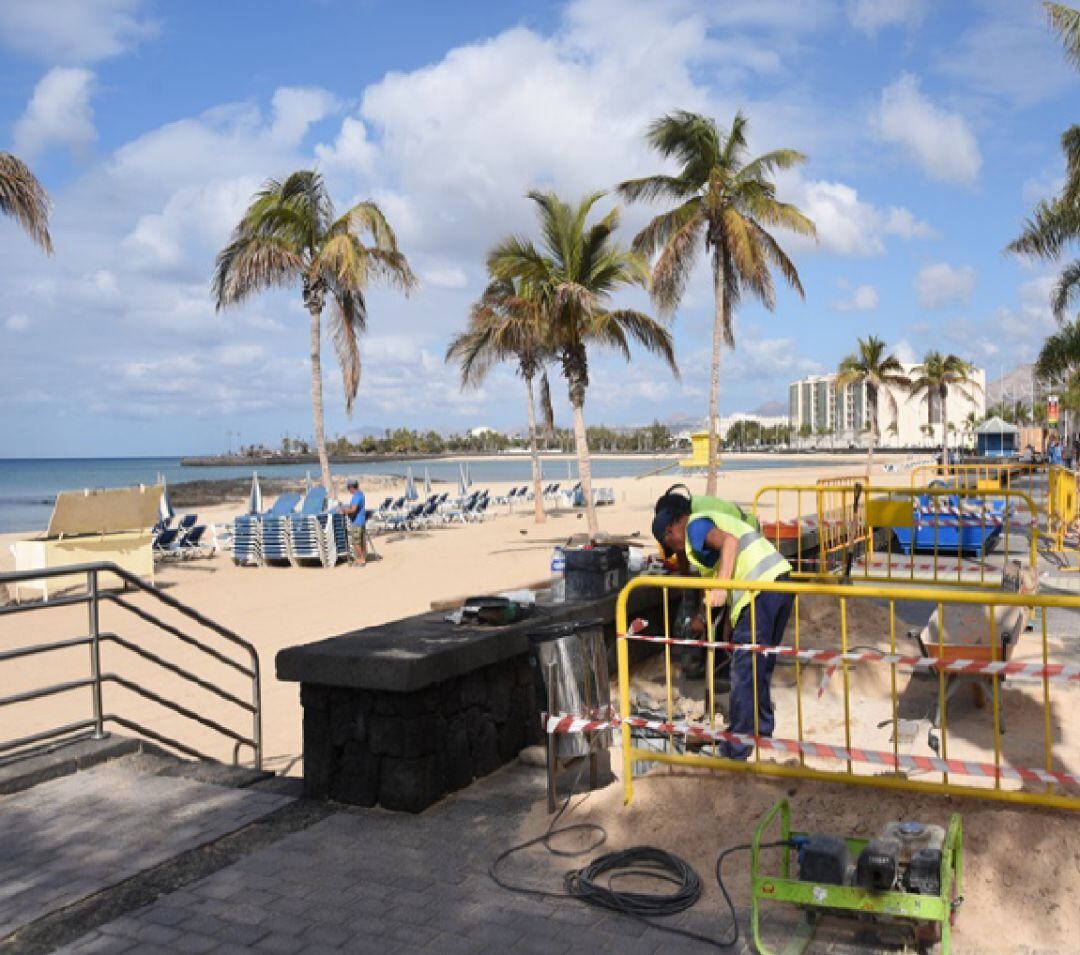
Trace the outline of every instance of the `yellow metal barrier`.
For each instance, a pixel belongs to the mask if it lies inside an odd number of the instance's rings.
[[[1080,541],[1077,534],[1077,522],[1080,517],[1080,491],[1077,473],[1067,468],[1055,466],[1048,471],[1047,521],[1047,534],[1052,550],[1057,553],[1071,555],[1078,565],[1068,568],[1072,570],[1080,570]]]
[[[1041,503],[1047,494],[1048,472],[1049,466],[1045,464],[1023,463],[1012,461],[996,462],[918,465],[912,468],[910,475],[910,483],[913,488],[929,486],[933,481],[943,481],[956,487],[982,491],[992,491],[996,489],[1009,489],[1019,491]]]
[[[798,579],[841,579],[864,582],[904,582],[952,586],[999,587],[1002,557],[1020,556],[1028,567],[1036,569],[1040,535],[1038,505],[1025,493],[1007,488],[984,493],[973,488],[866,486],[858,479],[821,485],[773,485],[760,488],[753,499],[753,512],[761,524],[763,535],[788,558]]]
[[[964,796],[1080,811],[1080,740],[1070,737],[1063,718],[1080,704],[1080,667],[1057,661],[1069,656],[1060,632],[1051,634],[1050,623],[1075,633],[1080,597],[887,586],[845,586],[787,581],[769,583],[644,575],[631,581],[618,596],[616,615],[622,768],[626,802],[633,797],[633,764],[647,762],[846,783],[899,790]],[[752,644],[742,645],[675,639],[666,609],[659,627],[628,625],[628,599],[645,588],[660,589],[664,608],[677,592],[741,589],[756,593],[750,607]],[[718,727],[713,666],[719,649],[751,654],[754,690],[754,733],[737,737]],[[666,711],[666,720],[631,709],[630,640],[664,644],[664,687],[655,686],[655,712]],[[682,645],[707,656],[702,717],[677,712],[672,648]],[[764,592],[793,594],[793,612],[781,648],[758,644],[756,616],[757,595]],[[793,667],[776,666],[772,683],[777,738],[760,734],[757,667],[765,653]],[[949,699],[966,683],[991,697],[989,720]],[[920,652],[904,654],[897,642],[903,627],[934,609],[916,640]],[[735,760],[716,755],[717,743],[725,740],[754,746],[748,761]],[[1024,639],[1031,607],[1042,622],[1032,637]],[[1005,738],[1005,714],[1019,715],[1022,724]],[[842,678],[838,698],[828,679],[838,667]],[[923,744],[918,731],[928,717],[931,727]],[[705,600],[708,634],[713,633],[709,600]],[[830,739],[831,731],[843,728],[843,742]],[[642,700],[641,685],[634,683],[635,699]],[[835,612],[823,619],[825,606]]]

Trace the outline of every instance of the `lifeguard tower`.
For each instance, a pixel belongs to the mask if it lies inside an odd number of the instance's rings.
[[[707,470],[709,463],[709,436],[707,430],[691,433],[692,457],[679,460],[679,466],[682,470],[693,472]],[[719,445],[716,458],[718,467],[720,462]]]

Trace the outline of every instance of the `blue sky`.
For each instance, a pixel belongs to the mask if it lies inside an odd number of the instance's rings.
[[[726,0],[582,0],[561,4],[508,0],[462,4],[341,0],[154,3],[149,0],[4,0],[0,8],[0,146],[28,161],[52,196],[55,257],[46,259],[7,218],[0,223],[0,445],[7,457],[214,452],[236,431],[245,443],[310,433],[307,322],[296,291],[268,293],[233,311],[215,315],[207,289],[215,255],[261,181],[314,165],[325,175],[339,207],[370,197],[381,203],[423,284],[411,299],[373,288],[359,399],[349,420],[329,344],[325,353],[328,434],[404,425],[453,431],[482,424],[517,429],[525,419],[522,387],[509,368],[495,371],[481,390],[462,393],[441,355],[484,283],[483,254],[502,235],[534,230],[526,189],[550,185],[570,198],[661,168],[642,140],[649,121],[675,108],[707,112],[724,125],[740,107],[750,116],[753,151],[790,145],[810,159],[781,182],[781,193],[817,221],[819,244],[780,235],[802,273],[807,300],[782,292],[774,314],[748,303],[738,318],[736,350],[724,355],[723,410],[747,410],[786,396],[786,383],[805,373],[832,369],[860,335],[881,334],[908,361],[935,347],[952,350],[996,373],[1032,356],[1053,323],[1045,304],[1053,269],[1002,254],[1033,203],[1061,184],[1058,135],[1073,120],[1080,77],[1068,69],[1036,3],[1025,0]],[[676,381],[648,357],[595,356],[585,416],[592,423],[629,424],[705,412],[712,303],[708,270],[702,263],[672,324],[683,378]],[[654,209],[640,206],[622,211],[626,243]],[[557,416],[568,424],[565,388],[554,371]],[[628,295],[623,303],[647,308],[644,295]]]

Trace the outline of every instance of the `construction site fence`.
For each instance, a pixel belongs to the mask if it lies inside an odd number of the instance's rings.
[[[989,559],[994,553],[1019,562],[1022,569],[1036,572],[1040,538],[1040,511],[1034,500],[1026,492],[998,487],[995,491],[953,487],[872,486],[859,476],[820,481],[812,485],[780,484],[760,487],[753,500],[753,513],[762,525],[762,534],[791,562],[795,578],[990,588],[1001,587],[1002,567]]]
[[[1077,525],[1080,514],[1080,491],[1077,473],[1068,468],[1055,466],[1048,470],[1047,514],[1046,535],[1050,549],[1055,553],[1067,557],[1069,569],[1080,569],[1080,537],[1077,532]]]
[[[1049,472],[1053,466],[1043,463],[1008,461],[997,462],[930,464],[915,465],[910,472],[910,484],[913,488],[930,486],[936,481],[942,481],[953,486],[985,491],[1009,489],[1023,492],[1041,504],[1046,496]]]
[[[955,795],[1071,810],[1080,810],[1080,745],[1066,734],[1064,717],[1079,703],[1080,667],[1074,662],[1080,597],[886,586],[847,586],[789,581],[755,582],[641,575],[621,590],[617,603],[619,710],[548,716],[548,733],[621,731],[625,799],[633,798],[635,766],[651,763],[845,783],[896,790]],[[674,600],[735,587],[755,594],[749,606],[751,642],[735,644],[708,636],[694,640],[678,629]],[[715,665],[721,652],[751,655],[755,715],[753,732],[737,735],[725,730],[718,709]],[[630,676],[630,646],[633,642],[660,644],[665,685],[644,703]],[[780,647],[758,639],[756,601],[765,592],[792,594],[791,617]],[[676,693],[679,658],[688,650],[705,655],[702,713],[685,713],[686,697]],[[760,734],[758,668],[766,655],[774,656],[775,736]],[[629,597],[644,590],[659,590],[662,620],[629,620]],[[856,633],[849,622],[869,607],[882,618],[881,634]],[[753,753],[745,762],[723,757],[719,743],[752,745]],[[984,696],[981,710],[956,692],[969,684]],[[713,610],[705,599],[706,634],[713,635]],[[1021,717],[1021,725],[1005,735],[1005,717]],[[930,615],[921,629],[908,632],[907,625]],[[835,618],[822,619],[823,607],[835,612]]]

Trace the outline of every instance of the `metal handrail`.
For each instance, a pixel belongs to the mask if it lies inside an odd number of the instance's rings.
[[[89,633],[84,636],[0,652],[0,663],[33,655],[85,645],[90,649],[90,676],[86,679],[59,683],[0,698],[0,708],[87,687],[92,689],[93,719],[47,730],[14,740],[0,741],[0,753],[93,727],[93,738],[105,737],[104,723],[115,723],[197,758],[207,758],[198,750],[117,714],[105,713],[102,697],[102,684],[111,682],[154,702],[235,742],[234,761],[241,745],[253,749],[255,769],[262,768],[261,674],[257,651],[249,641],[110,561],[0,573],[0,585],[86,574],[87,593],[82,595],[66,595],[41,604],[0,606],[0,616],[62,606],[87,605]],[[112,642],[240,708],[252,715],[252,731],[249,737],[115,673],[102,673],[100,651],[102,642]],[[252,680],[252,698],[250,703],[208,680],[113,633],[101,632],[100,605],[106,599],[146,622]],[[102,572],[116,576],[127,586],[135,588],[245,651],[249,657],[246,665],[116,594],[100,592],[99,576]]]

